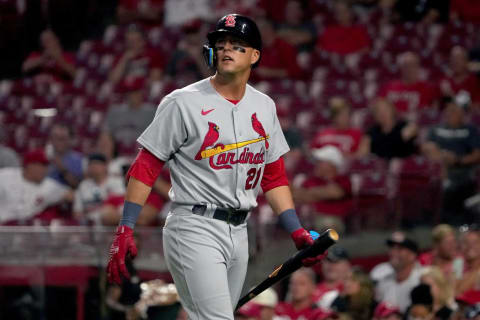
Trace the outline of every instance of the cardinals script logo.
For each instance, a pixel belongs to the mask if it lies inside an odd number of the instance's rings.
[[[208,131],[204,137],[203,142],[199,150],[195,156],[195,160],[200,160],[209,158],[209,164],[211,168],[216,170],[225,169],[232,169],[232,165],[239,163],[260,164],[265,162],[265,152],[269,147],[268,140],[270,136],[266,133],[262,124],[258,119],[255,112],[251,117],[252,129],[258,134],[259,138],[239,142],[225,145],[220,143],[216,143],[220,135],[220,130],[219,126],[212,122],[208,122]],[[265,145],[265,149],[255,153],[250,151],[250,149],[246,146],[264,141]],[[240,148],[244,148],[237,158],[237,152],[232,152],[230,151],[238,149]]]

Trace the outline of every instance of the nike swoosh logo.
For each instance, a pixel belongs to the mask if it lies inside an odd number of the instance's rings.
[[[202,107],[201,113],[202,115],[206,115],[214,110],[216,109],[212,109],[204,111]]]

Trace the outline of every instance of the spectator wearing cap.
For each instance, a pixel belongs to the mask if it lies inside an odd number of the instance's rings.
[[[465,208],[464,201],[471,196],[475,194],[476,189],[475,174],[475,166],[480,163],[480,136],[477,128],[467,122],[467,117],[469,105],[469,100],[463,95],[457,95],[455,99],[451,99],[447,100],[444,112],[444,123],[430,129],[427,140],[422,146],[422,150],[425,155],[432,160],[442,163],[444,170],[443,199],[442,221],[458,225],[462,223],[467,223],[473,219]]]
[[[116,57],[111,71],[109,75],[109,79],[113,84],[118,85],[118,90],[125,90],[125,86],[127,86],[138,81],[146,83],[161,79],[164,66],[164,62],[161,56],[154,50],[148,47],[143,30],[136,24],[129,25],[125,34],[125,49],[122,54]]]
[[[278,36],[275,30],[272,22],[264,18],[257,20],[257,24],[260,31],[262,40],[261,61],[259,65],[252,74],[254,80],[258,81],[263,80],[270,80],[299,79],[303,77],[302,71],[297,62],[297,49],[292,45],[279,37]]]
[[[251,319],[251,318],[261,320],[279,320],[284,319],[275,315],[275,309],[278,303],[278,296],[274,289],[269,288],[264,291],[258,295],[245,305],[238,310],[237,315]]]
[[[126,102],[124,103],[111,105],[108,110],[105,118],[101,134],[98,140],[97,151],[106,154],[108,161],[118,156],[126,156],[133,155],[137,150],[138,146],[135,141],[145,129],[146,129],[153,119],[155,114],[155,108],[144,101],[144,92],[143,83],[140,79],[140,81],[129,84],[125,88]]]
[[[23,168],[13,167],[0,169],[0,205],[2,209],[0,212],[0,224],[11,223],[26,223],[36,215],[42,212],[48,207],[61,203],[63,201],[71,201],[72,196],[70,190],[47,176],[49,161],[42,150],[37,150],[26,153],[23,160]]]
[[[469,290],[480,290],[480,227],[477,225],[471,225],[469,226],[465,226],[461,228],[462,233],[460,239],[460,246],[465,262],[463,277],[458,281],[456,289],[456,294],[461,294]]]
[[[373,320],[401,320],[403,319],[403,315],[397,307],[386,302],[383,302],[378,304],[374,311]]]
[[[323,33],[319,37],[317,43],[317,47],[322,50],[341,55],[360,54],[367,51],[367,50],[371,44],[371,40],[368,34],[366,27],[363,25],[355,23],[354,14],[348,1],[339,0],[334,2],[334,11],[335,23],[326,27]]]
[[[418,250],[418,246],[416,242],[406,237],[405,233],[399,232],[394,232],[386,242],[389,248],[389,263],[392,268],[390,272],[383,276],[383,278],[379,279],[376,285],[376,300],[379,302],[387,302],[398,307],[404,313],[411,303],[410,298],[410,291],[420,283],[421,267],[417,260]]]
[[[440,268],[435,266],[423,268],[421,278],[421,284],[425,284],[429,286],[432,299],[432,310],[436,318],[448,320],[457,306],[454,300],[454,283],[448,280],[447,278]]]
[[[464,47],[458,46],[454,46],[450,52],[450,57],[449,68],[443,78],[440,80],[438,89],[441,96],[454,98],[459,93],[463,91],[468,94],[474,107],[478,107],[480,100],[480,84],[475,74],[469,71],[469,59],[468,52]]]
[[[387,83],[380,89],[379,96],[387,99],[392,102],[398,112],[414,121],[419,110],[432,107],[436,97],[434,87],[425,81],[421,80],[420,75],[420,71],[421,67],[419,58],[417,54],[412,52],[406,52],[398,55],[397,64],[400,70],[401,78]]]
[[[108,175],[107,164],[107,158],[102,154],[91,154],[88,158],[88,164],[86,178],[80,184],[75,193],[73,208],[74,217],[82,223],[91,221],[97,224],[102,224],[113,225],[119,222],[120,214],[113,206],[107,204],[115,197],[122,197],[125,193],[125,186],[122,178]]]
[[[40,35],[40,39],[41,51],[35,51],[31,53],[24,62],[22,66],[22,72],[27,75],[44,76],[51,80],[63,81],[64,80],[70,80],[74,78],[76,72],[75,61],[75,57],[72,53],[64,52],[58,36],[51,30],[46,28]]]
[[[166,72],[169,78],[174,79],[178,87],[182,86],[189,83],[195,82],[211,75],[211,73],[206,64],[200,48],[202,48],[205,31],[205,24],[200,20],[193,20],[182,26],[183,36],[176,49],[172,54],[166,67]]]
[[[338,297],[333,301],[331,308],[339,313],[348,315],[351,319],[362,320],[371,320],[374,303],[374,287],[373,283],[367,274],[358,268],[354,268],[349,274],[348,278],[346,279],[344,289]]]
[[[296,320],[307,319],[316,319],[325,313],[324,311],[316,306],[314,302],[314,295],[316,280],[316,276],[311,268],[301,268],[291,275],[289,283],[289,290],[287,296],[289,297],[289,301],[285,302],[280,302],[277,306],[275,311],[277,315],[282,317],[282,319]]]
[[[73,141],[73,132],[71,127],[63,123],[55,123],[50,131],[49,140],[46,149],[46,153],[50,161],[48,176],[60,183],[75,189],[81,181],[83,174],[83,155],[72,149]]]
[[[359,129],[351,127],[351,107],[347,101],[347,100],[341,97],[334,97],[329,100],[329,116],[332,122],[332,126],[330,127],[324,128],[317,132],[314,138],[313,138],[311,146],[314,148],[320,148],[327,145],[333,145],[343,152],[344,156],[353,156],[357,154],[363,137],[363,132]]]
[[[315,299],[319,307],[323,309],[329,309],[334,301],[344,289],[345,283],[351,275],[351,265],[349,255],[345,248],[337,245],[329,250],[326,258],[321,262],[321,272],[323,279],[317,286],[315,292]]]
[[[316,222],[318,229],[323,229],[327,224],[334,223],[338,224],[342,228],[344,219],[351,212],[352,204],[352,194],[350,178],[344,174],[346,165],[344,157],[340,150],[333,146],[328,145],[312,151],[312,155],[315,160],[315,166],[312,175],[301,184],[301,187],[293,190],[293,194],[295,201],[299,204],[307,205],[312,207],[314,211],[319,217],[318,221]]]
[[[416,125],[401,119],[397,115],[397,111],[390,101],[381,98],[375,100],[373,105],[372,112],[376,123],[367,131],[365,139],[363,139],[361,147],[361,154],[367,154],[372,153],[382,158],[389,160],[393,158],[404,158],[415,154],[417,150],[415,143],[418,129]]]
[[[431,251],[423,252],[419,257],[419,262],[425,266],[435,266],[439,268],[450,282],[454,281],[460,277],[463,269],[463,259],[458,249],[458,243],[454,228],[447,224],[439,224],[432,229],[432,242],[433,246]]]

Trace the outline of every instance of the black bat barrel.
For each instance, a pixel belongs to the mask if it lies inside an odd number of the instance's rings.
[[[302,260],[311,257],[315,257],[325,252],[327,249],[338,241],[339,237],[338,233],[332,229],[328,229],[317,238],[312,245],[298,252],[277,268],[261,283],[254,288],[247,294],[239,300],[235,310],[237,310],[250,300],[280,280],[302,267]]]

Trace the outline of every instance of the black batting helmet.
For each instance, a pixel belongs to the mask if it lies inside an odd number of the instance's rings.
[[[223,17],[217,22],[215,30],[210,32],[207,34],[208,44],[204,45],[204,55],[206,62],[209,67],[214,68],[216,64],[216,55],[214,54],[215,44],[219,37],[225,34],[231,34],[245,41],[254,48],[261,51],[262,47],[262,42],[260,32],[255,22],[251,19],[245,16],[237,14],[230,14]],[[256,67],[259,63],[259,59],[252,67]]]

